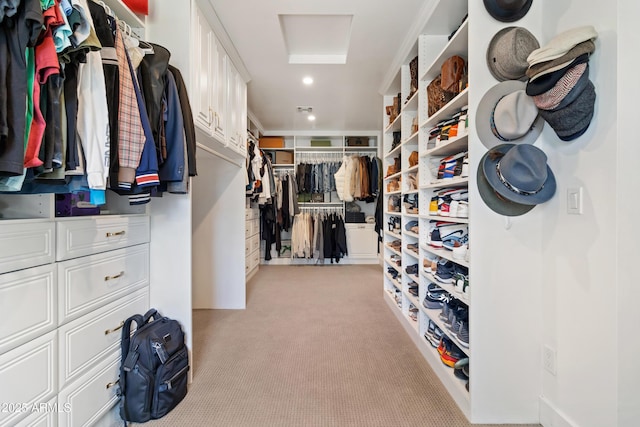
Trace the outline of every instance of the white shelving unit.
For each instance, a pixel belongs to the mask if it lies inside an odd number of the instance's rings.
[[[456,55],[467,58],[469,31],[468,19],[461,24],[467,8],[467,2],[462,0],[436,2],[429,21],[425,23],[425,33],[420,36],[398,71],[400,87],[390,87],[384,99],[383,112],[399,93],[406,102],[402,105],[399,116],[384,128],[383,149],[385,169],[394,164],[396,157],[401,156],[401,170],[385,179],[385,186],[392,179],[399,177],[405,182],[410,174],[417,173],[418,189],[410,189],[406,182],[401,183],[401,191],[385,192],[386,207],[391,197],[400,197],[403,203],[406,196],[418,198],[418,214],[407,213],[403,205],[402,213],[385,212],[386,223],[394,217],[401,217],[401,234],[388,231],[384,234],[385,248],[385,266],[384,289],[391,298],[385,298],[391,309],[465,415],[471,419],[471,399],[463,381],[454,376],[453,370],[442,362],[439,354],[425,337],[430,319],[452,340],[466,357],[470,357],[472,349],[464,347],[439,317],[440,309],[427,309],[422,305],[428,284],[435,283],[456,299],[470,307],[468,295],[459,293],[453,284],[439,284],[435,277],[423,271],[423,261],[437,256],[468,268],[469,262],[454,259],[451,250],[430,247],[427,243],[430,221],[446,221],[461,224],[468,224],[470,219],[429,215],[429,202],[436,192],[444,188],[467,188],[470,179],[457,177],[437,180],[431,167],[444,157],[467,151],[469,138],[465,135],[441,143],[427,150],[430,130],[440,122],[450,118],[468,104],[469,90],[465,89],[442,108],[431,116],[427,116],[427,103],[426,88],[431,81],[440,74],[441,66],[447,58]],[[418,92],[407,100],[411,86],[409,64],[418,55]],[[389,258],[390,254],[398,254],[386,245],[400,236],[402,240],[402,267],[397,267]],[[401,285],[386,272],[388,267],[394,267],[402,276]],[[419,234],[404,229],[409,221],[419,221]],[[418,152],[418,165],[409,167],[408,159],[413,150]],[[409,318],[409,309],[412,305],[419,308],[417,322]],[[399,308],[392,290],[401,286],[402,303]],[[393,132],[401,131],[400,145],[391,150],[394,138]],[[419,285],[418,298],[409,292],[409,285],[412,281]],[[418,273],[414,275],[406,273],[406,267],[418,263]],[[408,249],[407,244],[419,244],[419,254]],[[448,41],[448,36],[455,30],[455,34]],[[414,127],[417,118],[418,132]]]

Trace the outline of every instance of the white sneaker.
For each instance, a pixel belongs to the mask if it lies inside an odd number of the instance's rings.
[[[460,177],[463,178],[465,178],[469,176],[469,166],[468,153],[464,158],[462,168]]]
[[[466,201],[461,201],[457,202],[455,201],[451,203],[451,206],[453,206],[453,203],[456,203],[455,217],[460,218],[468,218],[469,212],[468,202]],[[451,213],[455,212],[451,208]]]

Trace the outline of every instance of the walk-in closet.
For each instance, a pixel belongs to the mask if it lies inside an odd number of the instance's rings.
[[[7,0],[0,11],[0,231],[0,427],[159,426],[421,426],[634,427],[640,424],[639,370],[634,364],[640,345],[634,326],[640,322],[639,291],[633,272],[639,228],[635,213],[640,147],[633,131],[640,85],[636,76],[639,4],[630,0],[309,0],[305,1],[223,0]]]

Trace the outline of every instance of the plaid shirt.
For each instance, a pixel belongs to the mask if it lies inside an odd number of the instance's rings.
[[[118,121],[119,125],[118,136],[118,156],[120,168],[129,168],[134,170],[138,167],[144,145],[146,140],[142,126],[140,116],[140,110],[137,101],[132,80],[132,76],[129,69],[124,42],[120,29],[116,26],[116,36],[115,45],[119,71],[119,98]]]

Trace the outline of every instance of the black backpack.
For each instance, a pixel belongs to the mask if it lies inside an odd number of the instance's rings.
[[[170,411],[185,397],[187,390],[189,364],[187,348],[184,339],[184,334],[178,321],[161,316],[154,308],[143,315],[137,314],[130,317],[124,323],[121,338],[121,360],[119,384],[120,415],[123,420],[140,423],[163,417]],[[131,336],[131,325],[135,321],[137,328]]]

